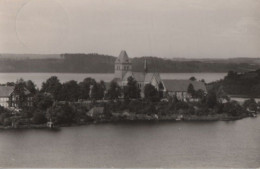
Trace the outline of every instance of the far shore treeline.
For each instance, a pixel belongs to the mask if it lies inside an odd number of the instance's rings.
[[[144,98],[141,98],[140,91],[136,82],[132,77],[128,77],[128,85],[122,88],[113,80],[107,85],[104,81],[97,82],[93,79],[89,77],[80,82],[72,80],[62,84],[57,77],[53,76],[42,83],[42,87],[39,89],[36,88],[34,82],[30,80],[26,81],[21,79],[14,83],[1,84],[7,86],[14,86],[14,93],[20,97],[16,101],[20,109],[19,111],[0,107],[0,124],[4,126],[18,126],[43,125],[50,120],[59,125],[84,124],[95,121],[96,122],[127,120],[172,120],[177,119],[181,116],[185,120],[227,120],[238,119],[249,116],[258,111],[260,105],[253,99],[246,100],[243,104],[230,100],[229,94],[241,95],[249,97],[260,97],[260,70],[244,73],[238,73],[231,70],[224,79],[206,85],[208,89],[207,95],[199,94],[189,85],[188,92],[193,98],[185,101],[176,99],[176,97],[164,96],[161,90],[158,90],[148,83],[144,89]],[[97,116],[89,115],[88,112],[95,107],[102,107],[102,113]],[[22,104],[26,101],[25,88],[29,91],[32,98],[32,106],[27,106],[27,104]]]
[[[107,55],[93,54],[62,54],[57,56],[54,58],[47,58],[50,57],[54,57],[51,55],[40,55],[38,59],[36,56],[32,58],[26,58],[26,55],[18,55],[15,57],[10,57],[13,59],[2,58],[0,54],[0,72],[38,72],[45,73],[43,72],[71,73],[110,73],[114,72],[114,64],[116,57]],[[153,72],[170,73],[181,72],[185,73],[190,72],[227,72],[231,70],[238,72],[245,72],[251,70],[255,70],[260,68],[260,60],[256,58],[245,58],[223,59],[195,59],[191,60],[187,59],[170,59],[155,57],[140,57],[132,59],[133,67],[133,71],[142,71],[143,67],[144,59],[146,59],[149,68],[149,71]],[[12,56],[10,53],[8,56]],[[32,57],[30,54],[28,57]]]

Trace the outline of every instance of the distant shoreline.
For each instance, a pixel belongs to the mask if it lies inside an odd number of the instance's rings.
[[[114,74],[114,72],[102,72],[104,73],[100,72],[6,72],[0,71],[0,73],[12,74],[19,73],[24,74],[28,73],[43,74],[51,74],[49,73],[58,74]],[[206,73],[210,74],[225,73],[229,73],[227,72],[159,72],[157,73],[166,74],[171,74],[175,73],[178,74],[183,74],[181,73],[185,74],[189,73],[194,74]]]
[[[163,117],[160,119],[144,119],[146,118],[140,119],[101,119],[96,121],[79,123],[80,124],[74,123],[70,124],[66,124],[56,125],[53,129],[55,130],[60,129],[66,127],[72,127],[85,126],[93,124],[102,124],[106,123],[113,124],[125,122],[129,123],[134,122],[182,122],[190,122],[194,121],[198,122],[202,122],[225,121],[234,121],[239,120],[250,117],[249,115],[243,115],[236,117],[229,117],[219,116],[213,115],[215,116],[184,116],[183,119],[177,121],[175,116],[169,117]],[[29,125],[20,125],[16,127],[0,125],[0,130],[7,130],[31,129],[51,129],[45,124],[31,124]]]
[[[51,73],[55,72],[64,73],[108,73],[106,72],[114,73],[114,64],[116,57],[108,55],[96,54],[92,54],[71,53],[65,54],[56,55],[62,58],[42,58],[34,59],[30,58],[20,59],[0,59],[0,72],[5,73],[12,72],[17,73],[21,72],[32,73],[38,72],[39,73]],[[147,65],[150,69],[148,70],[152,72],[169,73],[192,73],[190,72],[205,73],[209,72],[216,73],[222,73],[227,72],[231,70],[238,72],[244,72],[254,70],[260,68],[260,63],[259,59],[255,58],[246,59],[244,58],[224,59],[220,60],[212,59],[196,59],[192,60],[186,59],[183,60],[177,59],[164,58],[151,56],[146,56],[142,57],[135,57],[131,58],[133,65],[133,71],[139,71],[143,70],[143,66],[144,60],[147,60]]]

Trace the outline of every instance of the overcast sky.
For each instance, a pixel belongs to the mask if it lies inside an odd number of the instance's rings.
[[[130,57],[147,56],[154,56],[171,58],[175,57],[198,58],[216,58],[239,57],[260,57],[260,0],[0,0],[0,53],[96,53],[114,55],[118,55],[122,49],[126,50]]]

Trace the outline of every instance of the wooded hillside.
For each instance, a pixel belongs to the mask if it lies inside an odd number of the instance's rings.
[[[114,62],[116,57],[107,55],[91,54],[62,54],[61,58],[35,59],[36,58],[28,59],[0,59],[0,72],[53,72],[76,73],[112,73],[114,70]],[[144,60],[147,59],[148,68],[150,72],[163,72],[167,73],[176,72],[227,72],[231,70],[238,72],[244,72],[259,69],[260,65],[256,64],[244,63],[238,63],[206,61],[178,61],[169,59],[165,59],[156,57],[142,57],[140,58],[132,58],[134,72],[135,71],[142,71],[143,69]]]

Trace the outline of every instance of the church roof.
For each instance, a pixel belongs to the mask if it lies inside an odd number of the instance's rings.
[[[116,63],[130,63],[130,61],[127,54],[125,50],[122,50],[119,55],[120,56],[116,59]]]
[[[204,91],[204,92],[208,91],[206,89],[206,87],[204,83],[199,81],[183,80],[175,80],[169,79],[166,79],[162,80],[163,84],[167,91],[178,92],[187,92],[188,88],[189,85],[192,84],[195,90],[200,90],[200,89]]]
[[[123,81],[127,81],[127,79],[130,75],[131,76],[138,82],[142,82],[149,83],[151,82],[153,77],[158,75],[158,73],[152,73],[138,72],[134,72],[128,71],[124,76],[122,80]]]

